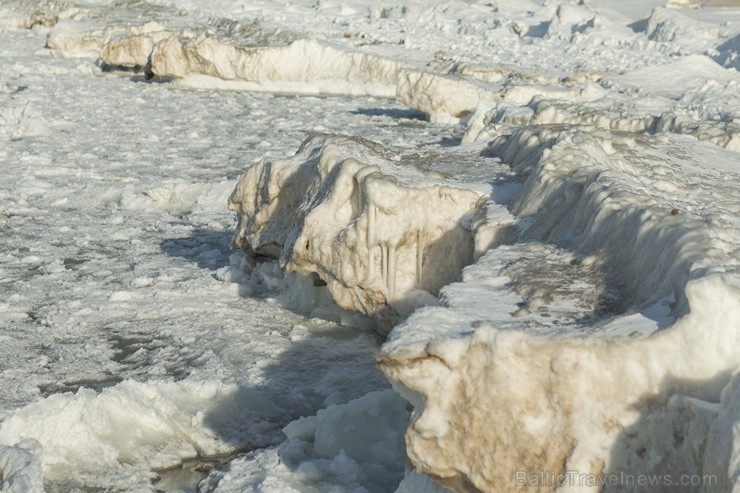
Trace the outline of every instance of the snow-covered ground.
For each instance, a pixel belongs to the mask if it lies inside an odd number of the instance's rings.
[[[398,0],[252,0],[67,1],[0,0],[0,481],[3,491],[435,492],[444,486],[460,491],[740,491],[740,200],[740,7],[737,2]]]

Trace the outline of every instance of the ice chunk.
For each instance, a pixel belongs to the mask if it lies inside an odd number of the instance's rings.
[[[283,428],[288,440],[279,447],[258,451],[230,462],[225,471],[215,471],[201,483],[199,491],[229,492],[258,491],[284,492],[365,491],[375,493],[390,491],[402,479],[405,460],[403,434],[409,416],[405,401],[392,390],[372,392],[350,402],[321,410],[314,416],[298,419]]]
[[[497,100],[499,89],[495,86],[487,85],[480,81],[464,79],[458,76],[434,73],[429,71],[411,70],[404,70],[399,74],[398,83],[396,87],[396,98],[413,108],[418,109],[430,115],[446,114],[456,117],[460,117],[472,112],[481,101],[492,100]]]
[[[390,161],[381,146],[363,140],[336,136],[319,136],[307,140],[294,158],[272,161],[264,160],[243,174],[229,201],[229,208],[239,214],[234,243],[246,251],[280,258],[286,269],[307,275],[314,272],[324,281],[339,306],[359,311],[363,314],[395,317],[394,302],[407,313],[411,292],[421,290],[436,295],[441,287],[458,278],[461,269],[472,261],[474,237],[461,218],[478,207],[483,198],[478,190],[428,177]],[[427,300],[426,296],[414,296],[419,300]]]
[[[339,88],[347,85],[363,87],[365,93],[386,97],[395,95],[396,74],[405,64],[394,60],[356,51],[350,51],[329,43],[312,40],[298,40],[286,46],[251,47],[246,48],[227,43],[205,33],[201,33],[192,38],[172,36],[155,45],[151,54],[149,70],[156,76],[182,78],[195,75],[204,75],[228,81],[244,81],[259,85],[272,84],[275,91],[274,83],[299,83],[303,85],[320,84],[322,80],[332,82],[320,85],[327,92],[348,92],[330,89],[333,82],[340,81]],[[358,89],[351,89],[350,93],[357,93]]]
[[[32,439],[26,439],[12,447],[0,445],[0,485],[3,492],[8,493],[17,493],[40,492],[44,491],[42,465],[34,453],[34,450],[39,448],[39,443]]]
[[[712,424],[706,442],[702,474],[709,479],[716,479],[711,484],[707,484],[706,490],[711,493],[728,492],[737,493],[740,489],[740,372],[734,376],[721,395],[721,405],[716,419]]]
[[[113,484],[132,474],[146,485],[152,477],[151,469],[174,468],[187,459],[221,455],[255,444],[264,445],[273,439],[268,436],[260,436],[259,425],[254,426],[254,418],[260,415],[266,420],[275,410],[274,405],[263,398],[240,391],[236,386],[213,381],[194,382],[185,380],[180,382],[154,381],[144,383],[125,381],[98,394],[90,389],[81,389],[76,393],[56,394],[14,411],[0,425],[0,466],[5,478],[11,480],[18,469],[18,481],[36,481],[36,470],[42,466],[46,480],[69,480],[69,470],[74,469],[79,474],[97,474],[95,481]],[[27,453],[13,445],[24,439],[33,439],[39,444]],[[102,477],[101,471],[108,471],[109,478]]]

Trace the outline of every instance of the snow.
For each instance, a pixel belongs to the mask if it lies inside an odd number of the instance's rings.
[[[739,487],[738,395],[740,295],[738,64],[739,10],[733,2],[615,1],[251,1],[156,0],[144,2],[0,0],[0,230],[0,478],[3,491],[379,491],[514,491],[513,477],[572,471],[598,481],[622,475],[704,478],[686,491],[736,491]],[[597,491],[570,482],[539,484],[543,491]]]

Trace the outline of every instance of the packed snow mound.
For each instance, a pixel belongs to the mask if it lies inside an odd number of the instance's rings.
[[[434,119],[442,115],[448,115],[459,118],[469,115],[482,106],[487,108],[505,103],[525,105],[535,98],[580,102],[596,100],[605,96],[608,91],[593,82],[603,76],[596,74],[578,74],[563,80],[543,74],[528,73],[505,67],[489,67],[455,63],[434,65],[427,69],[407,69],[400,72],[396,88],[396,98],[411,107],[424,112]]]
[[[731,21],[720,23],[716,22],[717,15],[714,22],[706,22],[693,18],[686,13],[673,8],[656,7],[646,20],[644,33],[650,40],[661,44],[664,51],[671,52],[680,51],[682,55],[692,54],[709,56],[724,67],[738,69],[737,54],[737,41],[740,29],[736,22]],[[716,1],[701,1],[669,2],[667,7],[689,7],[693,8],[708,7],[739,7],[738,3],[732,4],[736,0],[718,0]],[[664,76],[666,81],[672,78]]]
[[[212,472],[199,486],[199,491],[221,493],[255,491],[280,493],[289,492],[316,493],[327,491],[362,491],[370,493],[392,491],[403,477],[405,458],[403,439],[409,416],[406,402],[393,389],[380,392],[373,392],[345,404],[331,406],[318,412],[315,416],[304,417],[290,423],[283,429],[288,440],[278,447],[256,451],[231,462],[225,470]]]
[[[656,7],[648,18],[645,33],[650,40],[665,43],[675,43],[681,45],[689,45],[693,43],[712,42],[727,36],[727,32],[721,28],[711,23],[700,22],[675,9]]]
[[[229,201],[229,208],[238,214],[238,224],[233,243],[249,253],[277,257],[285,269],[306,275],[316,273],[324,281],[339,306],[377,317],[386,324],[400,314],[405,315],[417,305],[431,303],[441,287],[457,279],[462,268],[472,262],[474,244],[468,217],[487,193],[487,186],[470,187],[433,178],[393,162],[392,155],[380,145],[357,138],[323,135],[308,139],[294,157],[283,160],[263,160],[242,175]]]
[[[420,309],[391,333],[377,360],[399,391],[415,406],[407,437],[407,454],[416,468],[458,491],[515,491],[526,485],[545,491],[598,491],[606,479],[606,492],[630,486],[610,480],[623,474],[670,478],[653,491],[671,491],[684,475],[701,478],[708,466],[703,454],[720,454],[725,465],[735,455],[727,441],[713,453],[706,444],[712,426],[727,436],[734,419],[717,412],[723,387],[723,406],[731,409],[735,391],[727,385],[740,360],[740,338],[735,321],[740,319],[740,236],[736,219],[740,206],[726,182],[735,181],[739,172],[736,154],[680,137],[634,137],[585,128],[526,127],[492,141],[488,151],[510,165],[525,183],[509,204],[518,232],[510,243],[490,250],[464,271],[462,282],[446,286],[439,295],[442,306]],[[696,492],[713,481],[736,482],[732,465],[695,485]],[[594,290],[613,303],[611,316],[599,312],[596,301],[583,308]],[[551,275],[540,281],[528,264],[546,265]],[[591,287],[572,284],[588,282],[590,272],[604,276]],[[562,471],[576,471],[560,482]],[[577,298],[568,306],[563,295]]]
[[[250,447],[272,443],[274,437],[259,432],[264,428],[254,416],[267,420],[275,410],[272,403],[255,395],[248,395],[236,386],[216,382],[172,381],[146,382],[125,381],[100,393],[82,388],[76,393],[55,394],[11,413],[0,425],[0,470],[10,469],[3,475],[10,480],[13,472],[23,460],[28,463],[20,469],[18,481],[36,481],[35,460],[43,467],[44,480],[70,480],[68,472],[71,468],[81,476],[90,475],[88,481],[97,481],[99,487],[112,487],[124,478],[132,485],[149,485],[153,477],[152,470],[173,468],[188,459],[219,456]],[[26,460],[22,454],[27,448],[33,457]],[[102,470],[109,471],[105,477],[100,475]],[[28,449],[29,441],[36,445]]]
[[[678,100],[688,91],[694,91],[710,83],[723,84],[731,83],[740,84],[740,75],[734,70],[723,68],[708,57],[700,55],[690,55],[669,63],[639,69],[618,75],[605,77],[611,85],[631,87],[638,91],[658,96],[663,96]]]

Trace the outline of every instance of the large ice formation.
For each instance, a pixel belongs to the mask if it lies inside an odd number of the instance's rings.
[[[543,491],[571,491],[594,479],[623,474],[679,477],[681,472],[698,476],[729,463],[721,481],[732,481],[733,445],[711,429],[728,429],[734,418],[716,404],[740,360],[740,286],[738,274],[737,200],[730,200],[734,154],[681,137],[651,137],[609,132],[593,126],[527,126],[493,140],[484,152],[508,165],[523,183],[504,210],[485,189],[402,170],[384,148],[362,140],[322,135],[308,140],[292,159],[263,161],[245,171],[229,202],[240,218],[234,242],[250,253],[277,256],[288,270],[318,274],[341,306],[380,316],[397,312],[404,299],[439,294],[441,305],[419,309],[391,333],[378,358],[381,367],[415,408],[407,436],[408,455],[416,469],[459,491],[515,491],[523,477]],[[537,473],[557,475],[564,471],[573,472],[563,483],[550,484]],[[723,398],[723,409],[733,407],[730,387]],[[675,196],[688,183],[696,183],[689,193]],[[707,449],[707,436],[723,445]],[[473,261],[456,284],[459,269]]]
[[[525,183],[508,207],[518,220],[519,241],[554,246],[572,252],[571,264],[586,270],[597,264],[614,292],[612,315],[599,320],[598,309],[574,318],[557,302],[582,275],[569,279],[562,264],[550,272],[550,282],[539,285],[536,277],[515,278],[512,263],[527,264],[516,243],[490,250],[463,273],[463,282],[442,289],[442,306],[421,309],[393,331],[378,358],[380,366],[416,408],[407,435],[407,452],[415,467],[459,491],[513,491],[528,485],[539,491],[598,491],[605,479],[607,492],[625,486],[624,482],[609,483],[611,477],[622,475],[671,478],[648,491],[672,491],[682,476],[717,475],[721,484],[736,484],[737,445],[727,434],[738,418],[731,413],[735,399],[730,381],[740,362],[740,283],[738,277],[737,201],[717,199],[722,180],[736,180],[732,155],[682,139],[635,138],[588,129],[526,127],[492,142],[488,151],[511,165]],[[697,183],[693,192],[677,197],[675,183]],[[702,153],[712,154],[717,166],[700,165]],[[653,309],[667,299],[670,307],[660,318]],[[559,322],[542,323],[543,310]],[[723,387],[722,412],[717,406]],[[631,316],[626,326],[619,321]]]
[[[278,257],[285,269],[308,275],[314,273],[327,284],[329,291],[340,306],[378,317],[386,326],[418,305],[429,303],[443,286],[458,279],[462,268],[472,262],[474,246],[470,214],[482,200],[486,187],[472,188],[430,177],[393,162],[390,153],[378,145],[362,139],[323,135],[308,139],[294,157],[282,160],[264,160],[247,170],[240,179],[229,201],[229,208],[239,214],[234,243],[249,253]]]
[[[221,42],[208,34],[201,34],[190,39],[172,36],[154,46],[150,56],[149,70],[155,76],[185,78],[193,75],[208,76],[229,81],[247,81],[258,85],[272,84],[270,90],[281,92],[280,83],[301,83],[300,86],[281,86],[299,92],[318,83],[318,92],[335,93],[368,94],[382,96],[393,96],[397,71],[405,64],[369,54],[346,50],[328,43],[311,40],[297,40],[287,46],[257,47],[240,47]]]
[[[307,140],[295,156],[285,159],[265,158],[243,174],[228,203],[239,219],[234,243],[251,255],[276,257],[283,268],[307,275],[284,277],[274,263],[244,261],[245,269],[222,268],[215,275],[246,284],[286,288],[276,299],[302,313],[334,312],[337,321],[352,320],[326,299],[322,283],[339,306],[377,317],[386,329],[399,321],[376,359],[398,392],[414,406],[405,447],[412,467],[398,491],[432,491],[431,478],[458,491],[676,491],[740,492],[740,203],[737,198],[740,88],[737,20],[658,7],[627,19],[618,12],[641,3],[600,1],[490,2],[410,1],[391,6],[362,2],[259,2],[233,19],[192,16],[167,5],[204,6],[199,0],[161,2],[2,2],[0,26],[48,32],[41,55],[97,59],[99,70],[125,69],[179,85],[292,93],[359,94],[394,98],[440,122],[468,121],[464,141],[476,162],[414,162],[361,138],[321,135]],[[103,470],[114,471],[113,488],[135,475],[148,482],[154,468],[174,467],[189,458],[275,444],[277,429],[261,425],[277,412],[271,403],[217,381],[139,383],[127,380],[111,389],[52,395],[9,414],[0,425],[0,477],[7,491],[43,489],[41,482]],[[235,492],[261,482],[329,489],[332,476],[341,476],[342,487],[365,488],[378,474],[390,488],[400,474],[399,432],[407,417],[406,405],[389,390],[324,410],[287,426],[285,445],[259,450],[210,475],[207,486]],[[101,203],[176,213],[217,196],[196,185],[175,184],[134,193],[134,187],[102,193]],[[60,128],[16,100],[32,93],[0,79],[0,95],[11,105],[0,111],[0,140],[33,142]],[[279,27],[307,12],[315,13],[325,37],[301,24],[291,33]],[[71,68],[29,68],[13,63],[4,65],[11,74],[60,75]],[[726,0],[668,0],[667,7],[721,4]],[[129,299],[128,291],[115,291],[109,300]],[[213,2],[217,11],[234,2]]]

